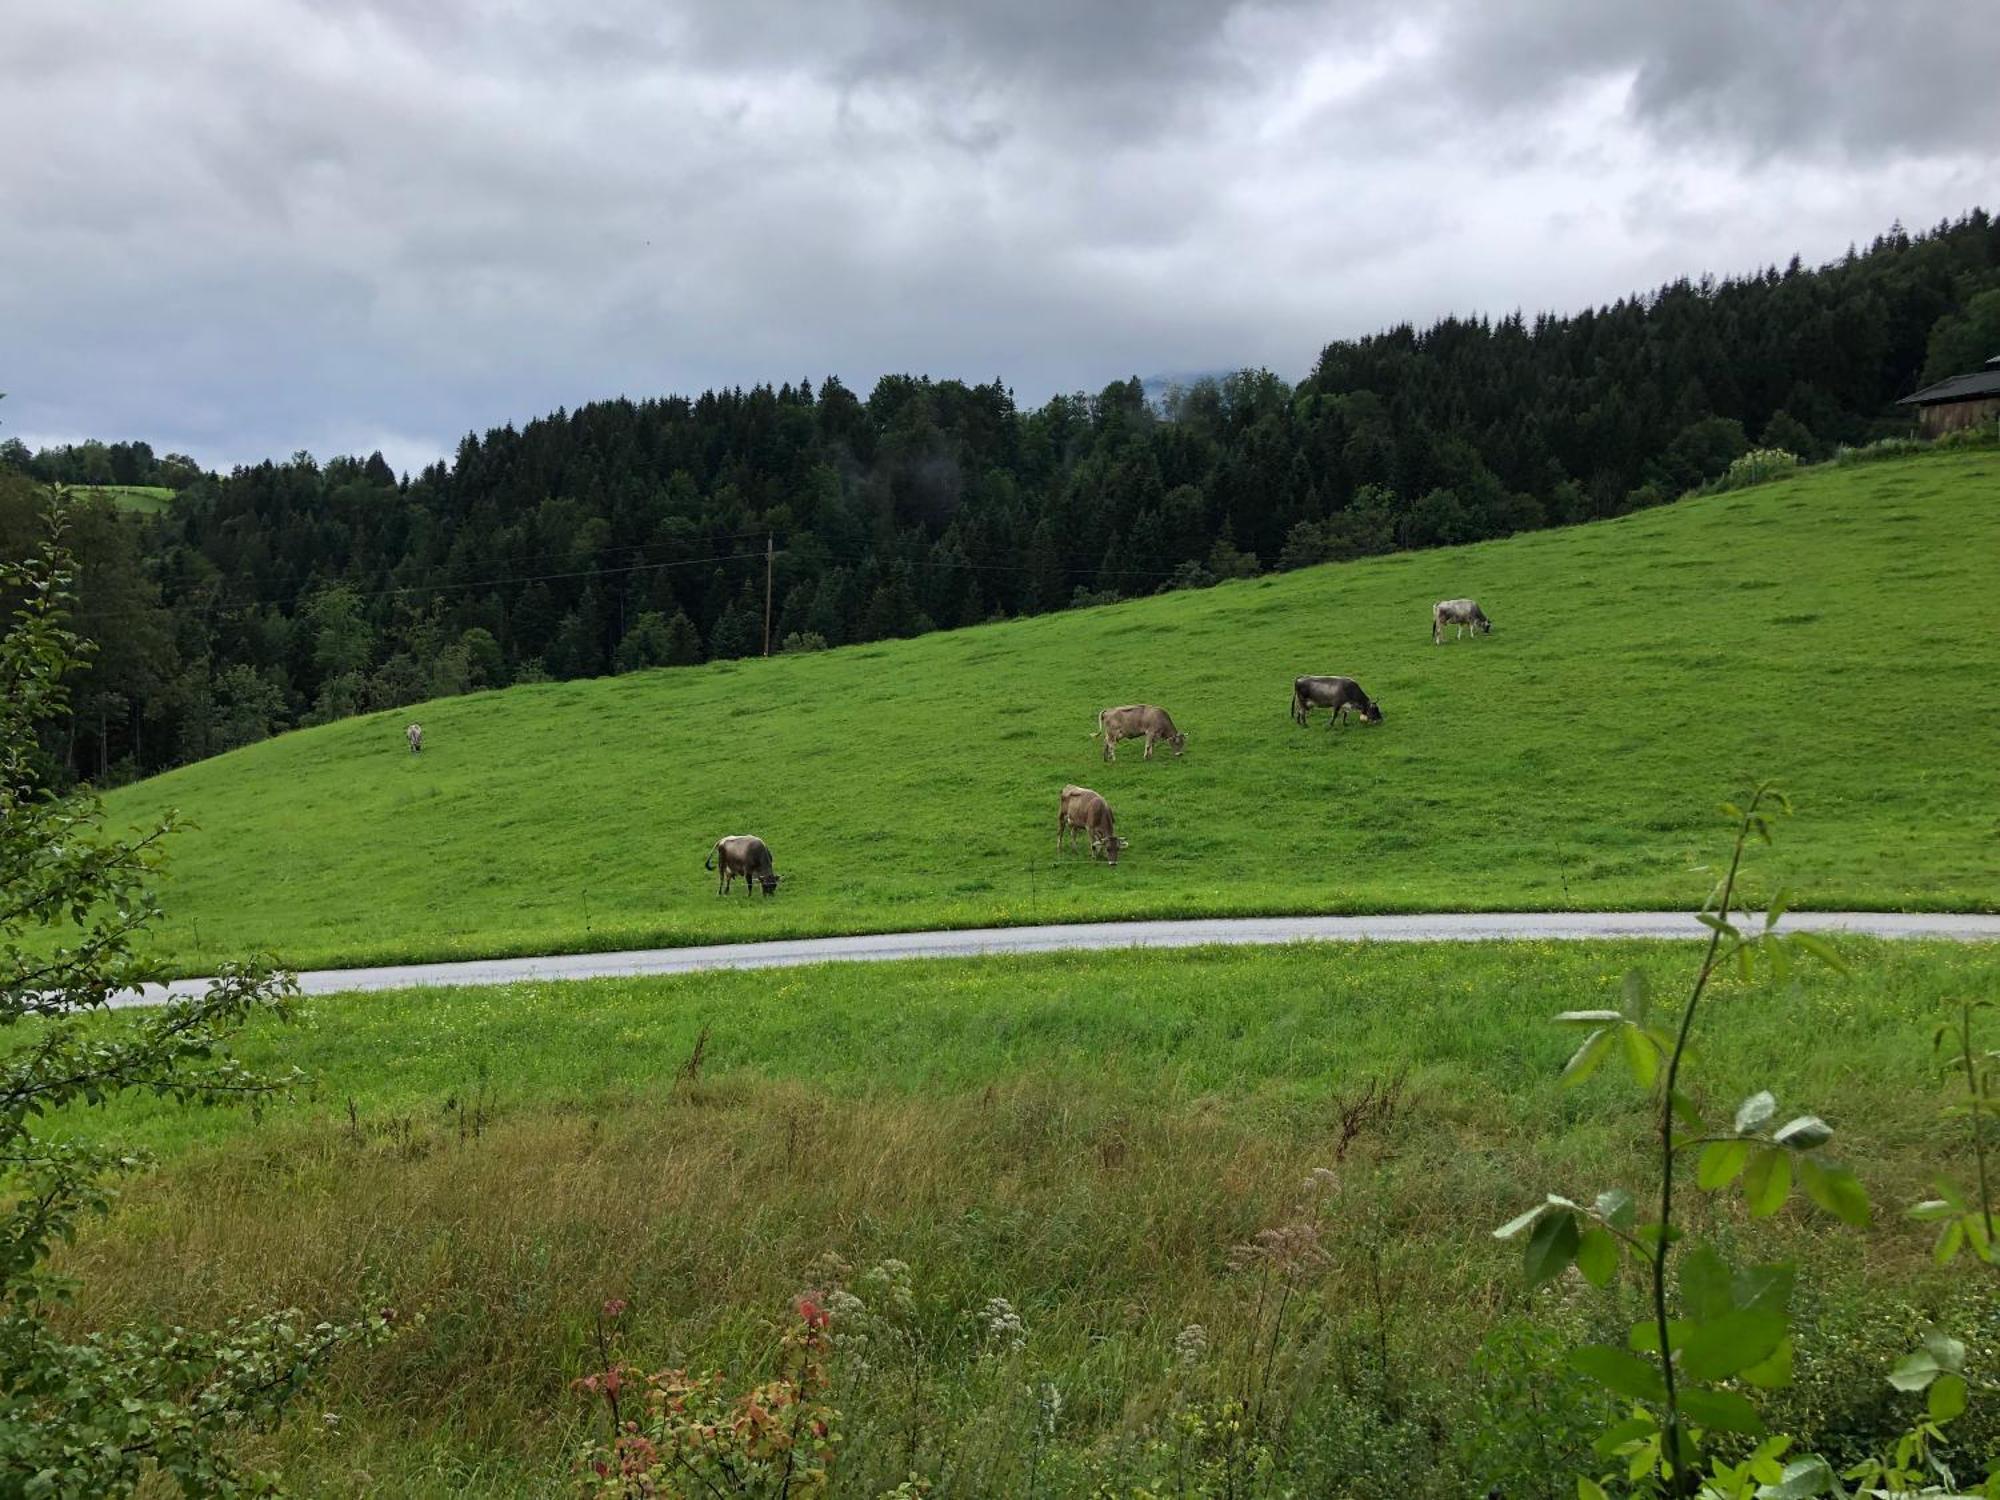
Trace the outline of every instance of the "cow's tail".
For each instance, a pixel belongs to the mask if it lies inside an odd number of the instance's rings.
[[[704,869],[711,871],[715,869],[717,854],[719,848],[719,844],[712,847],[710,854],[704,863]]]

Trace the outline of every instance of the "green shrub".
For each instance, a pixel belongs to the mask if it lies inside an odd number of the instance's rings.
[[[1745,453],[1733,460],[1715,487],[1719,490],[1733,490],[1765,482],[1795,471],[1801,463],[1796,453],[1780,448],[1759,448]]]

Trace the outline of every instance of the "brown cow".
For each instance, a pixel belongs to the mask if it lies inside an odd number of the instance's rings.
[[[1310,709],[1323,706],[1330,710],[1329,729],[1349,715],[1357,712],[1364,723],[1378,724],[1384,721],[1382,710],[1353,679],[1341,676],[1305,676],[1295,679],[1292,716],[1299,725],[1308,725]]]
[[[1058,852],[1063,852],[1065,836],[1074,850],[1076,833],[1088,833],[1092,854],[1101,854],[1110,866],[1115,867],[1119,850],[1128,847],[1129,841],[1116,836],[1112,811],[1102,796],[1093,790],[1072,784],[1064,787],[1060,796],[1058,830]]]
[[[727,894],[739,874],[746,879],[746,896],[761,882],[766,897],[773,895],[781,877],[774,873],[771,853],[761,838],[749,835],[724,836],[718,840],[703,868],[717,871],[719,862],[718,894]]]
[[[1115,761],[1115,744],[1124,738],[1144,738],[1144,759],[1150,759],[1156,742],[1163,740],[1169,743],[1177,757],[1184,753],[1187,736],[1177,730],[1167,712],[1159,707],[1141,704],[1105,709],[1100,712],[1095,738],[1101,737],[1103,741],[1102,756],[1106,762]]]

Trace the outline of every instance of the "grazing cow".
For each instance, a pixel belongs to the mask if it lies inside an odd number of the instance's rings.
[[[405,732],[410,752],[414,754],[422,751],[422,727],[420,723],[411,723],[407,727]]]
[[[1187,736],[1177,730],[1166,711],[1153,705],[1130,705],[1100,711],[1097,730],[1093,738],[1102,737],[1102,754],[1105,762],[1115,761],[1115,744],[1123,738],[1144,738],[1144,758],[1151,759],[1155,742],[1163,740],[1169,743],[1177,757],[1184,753]]]
[[[1380,724],[1384,717],[1381,707],[1368,696],[1353,679],[1341,676],[1303,676],[1295,679],[1291,715],[1301,726],[1308,725],[1310,709],[1322,706],[1330,710],[1329,729],[1349,715],[1357,712],[1364,723]]]
[[[1115,867],[1119,850],[1129,846],[1129,841],[1116,836],[1112,811],[1102,796],[1093,790],[1072,784],[1064,787],[1060,796],[1058,830],[1058,852],[1062,853],[1066,835],[1073,850],[1078,832],[1088,833],[1092,854],[1102,855],[1110,866]]]
[[[760,882],[767,897],[773,895],[781,877],[774,873],[771,853],[761,838],[749,835],[724,836],[717,841],[704,865],[706,870],[718,870],[718,894],[728,894],[737,875],[745,877],[748,896]]]
[[[1468,628],[1476,634],[1489,634],[1493,628],[1492,623],[1484,614],[1477,602],[1471,599],[1461,598],[1437,602],[1433,608],[1433,623],[1432,632],[1434,645],[1441,644],[1443,628],[1448,625],[1454,627],[1454,639],[1461,638]]]

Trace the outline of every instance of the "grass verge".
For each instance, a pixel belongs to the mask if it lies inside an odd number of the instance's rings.
[[[589,1365],[598,1308],[626,1300],[624,1347],[646,1365],[722,1366],[744,1382],[767,1369],[792,1295],[837,1284],[862,1301],[834,1375],[846,1435],[837,1493],[876,1496],[914,1471],[943,1495],[1211,1490],[1215,1412],[1250,1389],[1290,1414],[1286,1439],[1236,1493],[1564,1494],[1598,1408],[1561,1363],[1568,1342],[1621,1332],[1641,1294],[1566,1281],[1532,1296],[1489,1229],[1547,1189],[1583,1194],[1642,1179],[1650,1122],[1644,1103],[1607,1076],[1565,1092],[1555,1080],[1571,1039],[1546,1018],[1607,1003],[1631,966],[1672,996],[1694,963],[1688,944],[1303,946],[936,962],[353,997],[309,1002],[299,1025],[254,1036],[252,1061],[309,1066],[318,1083],[263,1121],[135,1106],[91,1122],[92,1134],[148,1140],[166,1159],[68,1259],[88,1290],[73,1316],[96,1327],[139,1318],[200,1321],[284,1301],[331,1313],[361,1301],[394,1305],[414,1326],[401,1340],[332,1369],[317,1409],[250,1443],[304,1493],[559,1494],[591,1411],[568,1387]],[[1963,1149],[1937,1126],[1927,1027],[1951,997],[1992,992],[2000,957],[1990,946],[1850,943],[1857,974],[1717,990],[1705,1024],[1695,1092],[1713,1113],[1760,1086],[1824,1115],[1882,1211],[1874,1230],[1847,1231],[1800,1205],[1755,1223],[1732,1201],[1693,1195],[1691,1227],[1742,1256],[1801,1256],[1799,1382],[1770,1413],[1801,1436],[1850,1453],[1901,1418],[1883,1372],[1930,1317],[1949,1319],[1989,1374],[2000,1347],[1993,1309],[1928,1264],[1926,1234],[1895,1213]],[[1314,1249],[1280,1331],[1260,1231],[1305,1223]],[[2000,1441],[1990,1412],[1963,1425],[1966,1443]],[[1025,1335],[995,1334],[994,1297],[1019,1316]]]

